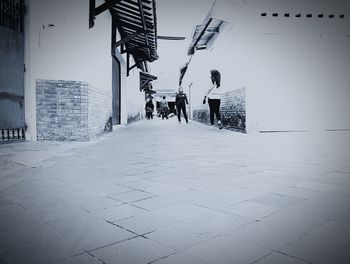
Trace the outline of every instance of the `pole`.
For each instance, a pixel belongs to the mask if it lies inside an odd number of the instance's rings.
[[[191,100],[192,102],[191,95],[191,87],[193,83],[192,81],[189,85],[189,119],[193,120],[192,119],[192,104]]]

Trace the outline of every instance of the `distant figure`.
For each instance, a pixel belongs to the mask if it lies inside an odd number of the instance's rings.
[[[178,120],[179,124],[181,123],[181,110],[183,114],[186,121],[186,123],[188,123],[188,119],[186,111],[186,104],[188,104],[187,96],[186,95],[183,91],[183,88],[181,87],[179,87],[179,93],[177,93],[176,98],[176,104]]]
[[[153,119],[153,117],[154,105],[151,99],[147,99],[149,100],[147,101],[145,106],[146,116],[149,119]]]
[[[160,113],[162,117],[163,120],[165,116],[166,119],[168,119],[168,104],[166,100],[166,98],[164,95],[163,98],[160,102]]]
[[[204,97],[203,103],[207,102],[206,101],[207,96],[208,97],[208,101],[210,112],[210,119],[211,125],[213,128],[214,124],[214,114],[215,114],[218,121],[217,121],[219,129],[220,129],[224,128],[221,122],[220,110],[221,94],[219,87],[220,87],[221,80],[221,76],[219,71],[217,70],[212,70],[210,71],[211,75],[210,77],[211,79],[212,85],[208,90]]]

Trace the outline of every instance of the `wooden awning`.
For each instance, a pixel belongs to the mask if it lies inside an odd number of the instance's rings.
[[[156,7],[155,0],[105,0],[105,3],[97,7],[95,5],[95,0],[90,0],[90,28],[94,25],[94,20],[95,16],[107,10],[109,10],[112,16],[112,54],[117,47],[121,47],[121,53],[127,53],[128,67],[128,71],[135,67],[142,69],[143,71],[147,71],[147,66],[146,62],[152,62],[158,58],[157,51],[157,30]],[[131,66],[129,63],[129,58],[130,54],[134,58],[135,64]],[[117,29],[121,37],[120,41],[116,39],[116,33]]]
[[[144,91],[151,90],[151,83],[152,81],[157,79],[157,77],[150,74],[144,72],[140,72],[140,91]]]
[[[156,17],[156,11],[155,0],[121,0],[114,4],[111,10],[111,14],[116,18],[116,26],[123,40],[127,40],[125,43],[126,51],[133,55],[136,62],[140,62],[147,61],[152,62],[158,58],[157,51],[157,40]]]
[[[180,73],[179,82],[179,86],[181,86],[183,78],[187,70],[189,63],[189,62],[187,63],[183,66],[180,68]]]
[[[213,5],[214,6],[212,6],[202,24],[196,26],[193,35],[187,54],[192,56],[195,52],[195,50],[206,49],[208,43],[213,37],[219,33],[220,26],[224,23],[223,20],[218,19],[213,17],[213,12],[215,4],[215,1]]]

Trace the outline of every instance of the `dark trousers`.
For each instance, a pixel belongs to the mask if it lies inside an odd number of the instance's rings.
[[[188,122],[188,118],[186,112],[186,105],[184,104],[178,104],[177,107],[177,115],[179,123],[181,120],[181,110],[183,114],[186,121],[187,122]]]
[[[214,114],[215,114],[218,121],[222,120],[221,119],[220,112],[219,113],[220,105],[220,99],[208,99],[208,101],[210,112],[210,119],[211,125],[214,125]]]
[[[168,110],[166,109],[162,109],[161,112],[161,116],[163,120],[165,118],[168,119]]]

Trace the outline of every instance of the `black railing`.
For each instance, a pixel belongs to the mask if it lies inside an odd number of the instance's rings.
[[[24,29],[24,0],[0,0],[0,26],[2,26],[23,33]]]
[[[2,142],[15,141],[21,140],[25,140],[25,129],[23,128],[16,128],[12,129],[1,129],[1,135],[0,135]]]

